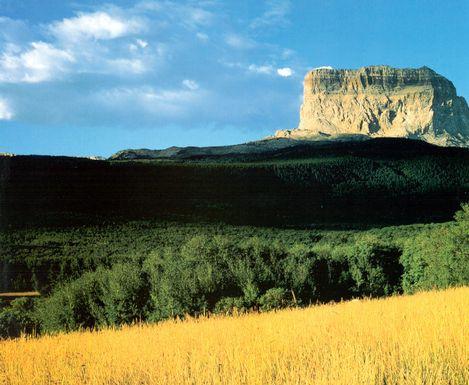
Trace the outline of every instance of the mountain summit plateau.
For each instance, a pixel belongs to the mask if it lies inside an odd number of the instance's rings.
[[[275,133],[276,138],[305,139],[320,137],[326,138],[346,134],[359,134],[371,137],[399,137],[420,139],[437,145],[469,147],[469,109],[465,99],[457,95],[456,90],[451,81],[427,67],[415,69],[399,69],[386,66],[367,66],[357,70],[335,69],[324,67],[312,70],[307,73],[304,80],[304,96],[300,114],[300,120],[298,128],[290,130],[280,130]]]

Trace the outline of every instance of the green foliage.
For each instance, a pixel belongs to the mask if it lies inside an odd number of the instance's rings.
[[[350,254],[348,259],[351,277],[355,281],[357,294],[376,296],[388,295],[400,292],[400,278],[402,274],[402,267],[399,262],[400,250],[391,246],[380,244],[378,240],[372,236],[361,238],[355,245],[350,248]]]
[[[95,227],[57,231],[16,232],[7,238],[13,251],[13,245],[39,245],[35,266],[47,267],[47,260],[60,267],[60,255],[64,252],[68,261],[75,252],[80,262],[63,264],[74,267],[62,276],[63,270],[36,270],[35,274],[49,277],[44,283],[53,289],[33,308],[5,306],[0,313],[2,333],[14,335],[21,329],[30,329],[33,324],[43,332],[122,325],[140,320],[157,321],[172,317],[206,314],[212,312],[227,314],[344,299],[359,296],[380,296],[429,288],[469,284],[468,205],[464,205],[453,223],[391,227],[366,231],[340,231],[271,229],[209,224],[197,225],[160,222],[135,222],[119,226]],[[20,319],[22,312],[26,318]]]
[[[94,272],[89,272],[69,283],[58,286],[49,297],[42,301],[38,306],[37,313],[40,320],[42,330],[48,332],[64,330],[68,331],[72,330],[105,326],[114,326],[139,320],[143,318],[144,310],[148,296],[146,292],[141,269],[134,265],[128,264],[117,264],[110,269],[99,268]]]
[[[244,313],[247,309],[245,305],[244,298],[242,297],[224,297],[217,302],[214,308],[214,313],[229,315],[237,313]]]
[[[465,149],[435,147],[422,142],[402,139],[382,138],[364,142],[319,143],[313,146],[297,146],[254,156],[238,154],[230,159],[219,157],[180,159],[172,161],[112,162],[91,161],[83,159],[52,157],[16,157],[6,160],[10,171],[2,197],[2,214],[0,222],[4,227],[31,225],[69,227],[73,224],[100,223],[122,217],[124,221],[149,218],[202,221],[257,225],[290,225],[352,223],[378,224],[409,223],[422,221],[447,220],[468,193],[469,152]],[[76,269],[73,258],[62,272]],[[87,260],[83,259],[77,263],[87,267]]]
[[[213,306],[225,289],[226,281],[226,260],[229,254],[223,241],[219,239],[212,239],[202,236],[198,236],[189,240],[179,248],[166,247],[162,252],[152,252],[144,262],[143,267],[147,274],[150,287],[150,294],[149,319],[158,320],[170,317],[204,312]]]
[[[283,288],[271,288],[264,293],[259,299],[259,303],[261,311],[268,311],[282,308],[292,305],[292,300],[287,299],[287,291]]]
[[[450,286],[469,284],[469,205],[465,204],[455,216],[456,222],[451,226],[441,229],[435,229],[423,232],[407,242],[400,261],[404,267],[404,272],[402,284],[405,292],[411,292],[434,288],[444,288]]]
[[[38,306],[37,313],[41,323],[41,330],[45,332],[68,331],[93,327],[106,324],[106,318],[104,304],[102,300],[104,296],[101,283],[104,277],[105,272],[101,270],[93,273],[86,273],[81,277],[67,284],[61,285],[55,288],[51,296],[41,301]]]
[[[30,298],[18,298],[13,300],[12,300],[10,304],[0,304],[0,338],[16,337],[23,333],[32,334],[35,330],[38,322],[34,312],[34,300]]]
[[[115,265],[109,270],[103,273],[101,283],[102,302],[105,312],[106,324],[111,325],[117,325],[125,323],[130,323],[143,317],[143,311],[148,299],[148,293],[146,288],[146,284],[143,279],[141,270],[138,265],[128,263],[122,264],[120,263]]]
[[[302,244],[294,244],[290,249],[288,255],[283,260],[283,265],[284,279],[283,281],[284,287],[289,288],[295,295],[294,301],[299,300],[295,297],[299,296],[299,298],[304,297],[314,298],[316,295],[316,288],[312,273],[315,265],[316,256],[311,249]]]
[[[389,286],[388,280],[400,278],[389,277],[376,266],[381,257],[380,249],[361,241],[359,248],[357,263],[351,257],[350,262],[354,270],[349,272],[348,255],[342,251],[337,255],[317,255],[312,248],[299,244],[287,246],[279,242],[268,242],[257,237],[237,241],[221,237],[195,236],[179,246],[168,246],[163,249],[150,252],[147,258],[124,264],[119,263],[108,269],[100,268],[58,288],[42,305],[41,318],[46,331],[61,329],[70,330],[105,325],[117,325],[141,318],[156,321],[171,317],[183,317],[187,314],[196,315],[211,312],[222,312],[227,313],[249,309],[267,310],[296,304],[350,297],[352,295],[378,295],[382,294],[374,285]],[[383,274],[378,278],[373,275],[375,271]]]

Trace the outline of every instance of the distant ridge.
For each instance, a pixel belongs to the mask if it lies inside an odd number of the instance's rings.
[[[316,138],[309,138],[304,140],[300,140],[285,138],[270,138],[236,145],[218,146],[196,147],[197,146],[179,147],[173,146],[168,148],[159,150],[143,149],[129,149],[120,151],[112,155],[109,159],[113,160],[150,159],[188,159],[197,157],[201,158],[208,157],[224,157],[248,155],[265,154],[288,148],[294,148],[300,146],[319,146],[328,145],[335,142],[354,141],[359,141],[368,140],[368,137],[361,135],[341,135],[333,138],[325,139],[320,137]]]
[[[310,154],[315,156],[319,154],[326,154],[330,153],[347,155],[349,153],[359,152],[366,156],[368,152],[381,152],[385,155],[423,152],[434,153],[444,149],[444,147],[437,146],[423,141],[403,138],[373,138],[363,135],[339,135],[334,137],[325,138],[320,136],[303,140],[280,138],[274,138],[230,146],[192,147],[171,147],[159,150],[143,149],[130,149],[120,151],[111,156],[109,160],[137,160],[141,159],[168,160],[230,160],[251,161],[273,159],[306,157]]]

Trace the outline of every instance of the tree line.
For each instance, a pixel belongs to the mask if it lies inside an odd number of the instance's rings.
[[[40,299],[19,299],[3,305],[0,314],[0,333],[4,336],[15,336],[21,331],[44,333],[120,325],[140,321],[154,322],[169,318],[190,315],[252,311],[265,311],[290,306],[303,306],[316,303],[366,296],[377,297],[469,283],[469,205],[463,205],[453,221],[442,225],[418,228],[409,237],[405,226],[399,239],[399,228],[378,230],[348,234],[346,239],[337,240],[338,234],[331,234],[325,241],[316,239],[282,242],[282,238],[270,239],[261,231],[248,236],[211,235],[207,234],[191,236],[183,242],[175,235],[176,240],[123,259],[119,259],[93,267],[76,278],[64,279],[53,286],[48,295]]]

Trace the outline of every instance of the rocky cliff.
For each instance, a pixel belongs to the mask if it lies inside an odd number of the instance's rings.
[[[275,137],[297,139],[304,139],[316,137],[331,137],[344,134],[360,134],[372,137],[401,137],[421,139],[434,144],[456,146],[469,146],[469,108],[464,98],[456,95],[456,90],[452,82],[427,67],[416,69],[398,69],[387,66],[371,66],[353,70],[338,70],[330,68],[321,68],[310,71],[304,79],[304,99],[301,108],[299,125],[297,129],[276,131]]]

